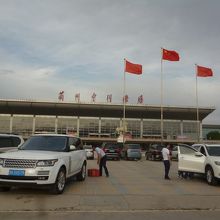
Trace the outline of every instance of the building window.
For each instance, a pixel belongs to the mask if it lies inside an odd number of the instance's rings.
[[[36,116],[35,127],[35,133],[40,133],[38,132],[42,133],[41,132],[55,133],[55,121],[56,117],[54,116]]]
[[[33,116],[30,116],[26,115],[28,116],[22,115],[24,116],[18,115],[14,115],[13,118],[13,124],[12,129],[13,133],[16,133],[21,135],[25,138],[27,138],[32,134],[33,126]]]

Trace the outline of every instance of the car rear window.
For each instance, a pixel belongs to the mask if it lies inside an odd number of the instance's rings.
[[[140,145],[136,144],[131,144],[133,145],[127,145],[128,149],[140,149],[141,148]]]
[[[118,148],[120,147],[116,144],[118,143],[107,143],[103,146],[106,148],[110,149],[114,148]]]

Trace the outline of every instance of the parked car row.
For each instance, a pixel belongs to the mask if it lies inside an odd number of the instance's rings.
[[[122,159],[129,160],[140,160],[142,156],[140,144],[126,144],[125,143],[124,148],[122,143],[112,142],[104,142],[101,146],[101,147],[104,151],[106,155],[108,160],[118,160]],[[87,155],[87,159],[94,159],[94,148],[91,146],[93,145],[84,145],[84,149],[85,149]]]
[[[44,134],[32,135],[25,143],[22,137],[16,135],[0,134],[0,148],[2,153],[0,155],[0,189],[5,190],[9,190],[11,186],[20,184],[25,185],[45,186],[52,190],[53,193],[59,194],[63,192],[65,188],[67,178],[75,175],[77,180],[82,181],[86,179],[86,174],[87,158],[94,159],[94,150],[92,145],[83,145],[81,139],[70,135]],[[195,144],[191,146],[184,144],[173,144],[170,153],[174,159],[178,159],[178,170],[180,177],[186,174],[191,177],[195,174],[200,174],[204,175],[208,184],[212,185],[216,185],[220,179],[220,144]],[[127,144],[106,142],[101,145],[108,159],[115,159],[119,160],[122,158],[128,160],[141,159],[142,156],[140,144]],[[146,152],[145,156],[147,160],[162,160],[162,155],[161,151],[164,145],[158,144],[152,144]]]
[[[141,149],[141,148],[140,144],[124,144],[124,147],[122,143],[103,143],[102,147],[106,154],[108,160],[109,159],[114,159],[118,160],[122,159],[129,160],[140,160],[142,156]]]
[[[152,146],[151,144],[145,154],[146,161],[147,160],[153,160],[153,161],[157,160],[161,160],[163,159],[162,154],[162,148],[166,146],[165,145],[157,144],[152,144]],[[170,150],[170,155],[172,160],[178,160],[178,146],[188,146],[190,145],[179,143],[177,144],[172,144]]]

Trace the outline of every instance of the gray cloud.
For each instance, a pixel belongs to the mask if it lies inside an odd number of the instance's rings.
[[[220,123],[220,105],[216,95],[219,91],[219,73],[220,65],[218,61],[218,56],[220,52],[218,45],[220,34],[218,22],[220,18],[219,10],[220,4],[219,0],[188,0],[184,1],[178,0],[139,0],[135,1],[129,0],[112,1],[104,0],[56,0],[34,1],[23,0],[19,1],[13,0],[6,1],[0,0],[1,5],[0,12],[0,90],[1,98],[24,98],[56,100],[59,91],[64,89],[66,100],[72,101],[75,93],[80,92],[83,100],[90,101],[90,95],[94,90],[97,94],[97,100],[105,102],[106,94],[112,93],[114,102],[121,103],[123,80],[123,59],[126,58],[135,63],[139,63],[143,65],[144,72],[142,76],[127,75],[127,91],[130,103],[136,103],[138,95],[143,94],[146,104],[160,105],[160,73],[161,47],[178,51],[181,58],[180,62],[164,62],[163,68],[164,76],[164,104],[168,105],[195,106],[195,63],[213,68],[215,76],[211,78],[205,78],[199,79],[199,105],[204,106],[216,106],[217,110],[205,120],[205,122]]]

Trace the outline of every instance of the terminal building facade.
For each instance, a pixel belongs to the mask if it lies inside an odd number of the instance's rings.
[[[118,132],[123,125],[123,104],[101,103],[85,103],[63,102],[33,101],[17,100],[0,100],[0,133],[14,133],[19,134],[26,138],[33,134],[43,132],[63,134],[70,133],[77,135],[87,142],[98,141],[117,141]],[[160,106],[152,106],[140,104],[136,105],[126,104],[126,124],[127,132],[130,134],[129,141],[138,142],[155,142],[161,139],[161,110]],[[197,142],[198,133],[197,109],[192,107],[181,107],[163,106],[163,127],[164,141],[171,142]],[[199,130],[200,138],[202,138],[202,120],[215,110],[214,108],[199,108]]]

